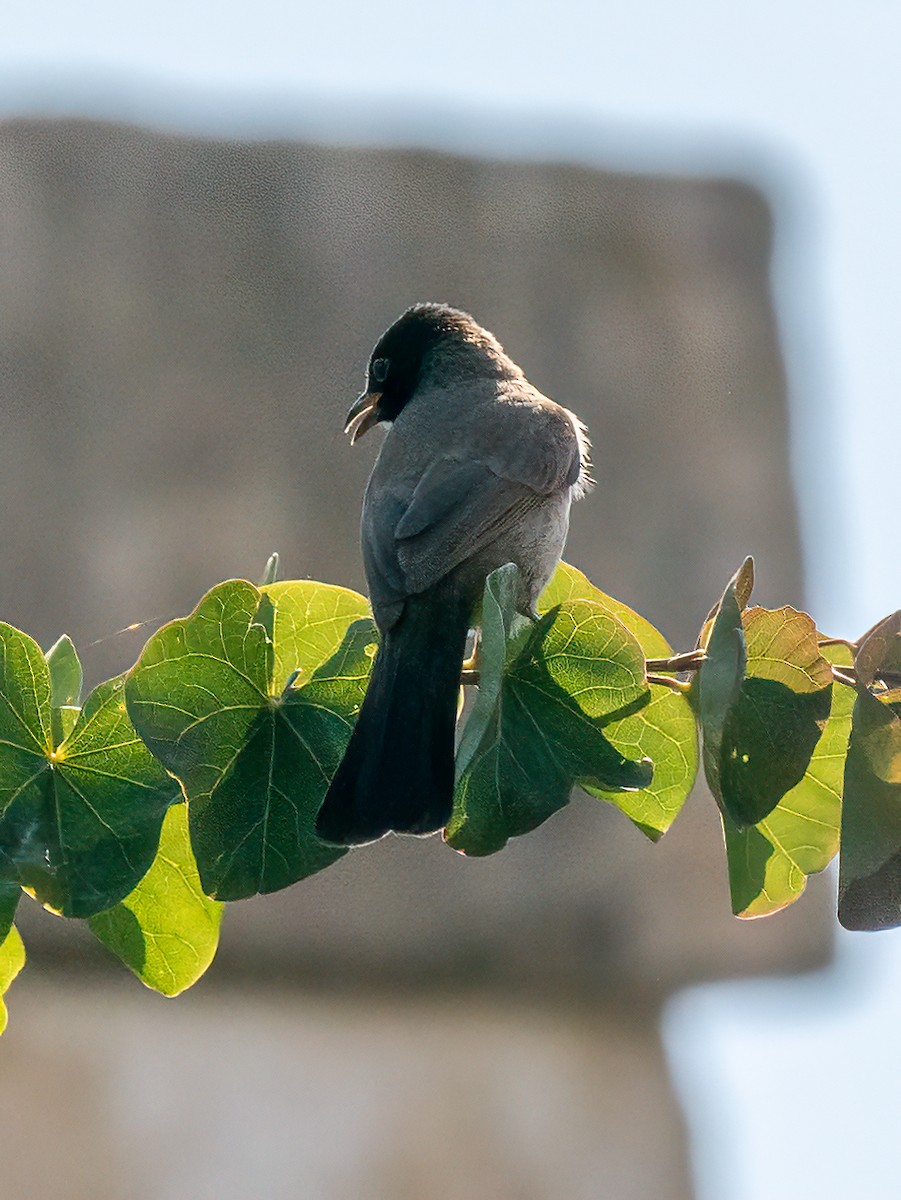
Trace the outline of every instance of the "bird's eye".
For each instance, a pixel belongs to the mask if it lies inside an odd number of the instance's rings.
[[[377,384],[383,384],[386,380],[389,368],[389,360],[386,358],[380,358],[373,361],[370,367],[370,376],[373,382]]]

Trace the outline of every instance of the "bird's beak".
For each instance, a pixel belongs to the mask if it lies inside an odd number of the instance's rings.
[[[345,424],[344,431],[349,436],[352,445],[380,420],[378,412],[378,406],[382,392],[364,392],[357,400],[348,412]]]

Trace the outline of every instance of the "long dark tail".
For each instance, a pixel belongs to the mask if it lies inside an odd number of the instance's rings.
[[[376,658],[368,689],[343,759],[331,783],[316,821],[317,833],[326,840],[343,846],[372,841],[391,831],[425,835],[443,827],[450,817],[454,782],[454,741],[460,672],[473,601],[459,594],[452,584],[444,580],[429,591],[407,599],[401,618],[385,635]]]

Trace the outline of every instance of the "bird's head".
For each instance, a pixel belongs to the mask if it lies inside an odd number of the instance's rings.
[[[422,303],[407,309],[380,337],[371,354],[367,370],[366,387],[347,415],[345,430],[353,443],[373,426],[381,422],[393,422],[414,394],[437,350],[474,352],[490,361],[506,359],[500,346],[491,334],[478,325],[469,314],[442,304]]]

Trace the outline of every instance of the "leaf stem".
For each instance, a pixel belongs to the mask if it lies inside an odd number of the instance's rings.
[[[281,694],[281,699],[284,700],[293,688],[296,680],[302,673],[300,668],[293,670],[289,676],[285,684]]]
[[[681,694],[684,694],[691,690],[692,684],[690,681],[683,681],[670,676],[649,672],[646,676],[648,683],[667,687]]]
[[[833,666],[832,671],[833,679],[838,682],[853,688],[857,689],[857,681],[855,676]]]
[[[693,671],[699,669],[706,657],[706,652],[700,649],[681,653],[668,658],[652,659],[646,660],[646,670],[650,672],[672,672]]]

